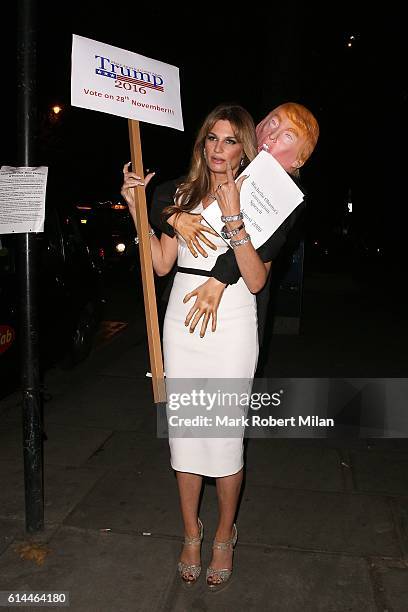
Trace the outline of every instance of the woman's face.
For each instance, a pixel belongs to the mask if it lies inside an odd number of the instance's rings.
[[[298,127],[289,119],[284,111],[273,111],[257,126],[256,131],[258,146],[258,151],[264,150],[270,153],[282,166],[289,173],[299,166],[299,155],[305,143],[305,138],[300,132]]]
[[[235,136],[233,128],[228,120],[218,120],[213,126],[206,137],[204,149],[207,166],[212,173],[220,173],[225,174],[227,170],[227,162],[230,162],[234,175],[239,168],[241,160],[244,156],[243,145],[239,142]]]

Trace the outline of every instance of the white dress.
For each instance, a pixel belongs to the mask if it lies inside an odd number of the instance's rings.
[[[237,283],[226,287],[218,309],[216,331],[212,333],[210,321],[204,338],[199,336],[202,319],[192,334],[184,324],[187,314],[194,303],[195,297],[183,305],[184,296],[201,284],[208,280],[208,276],[177,271],[175,277],[164,321],[163,338],[164,366],[166,377],[167,395],[179,387],[180,379],[195,379],[214,388],[215,379],[234,380],[235,388],[251,392],[247,382],[254,378],[258,356],[258,343],[256,297],[250,291],[241,277]],[[231,475],[239,471],[243,465],[243,441],[244,427],[239,434],[232,437],[169,437],[171,464],[174,470],[216,477]],[[218,256],[226,252],[229,248],[222,238],[207,234],[217,247],[216,251],[206,247],[207,259],[200,255],[196,258],[192,255],[183,239],[178,235],[178,266],[208,271],[212,269]],[[199,213],[204,209],[200,203],[192,212]],[[202,408],[203,417],[210,415],[208,409]]]

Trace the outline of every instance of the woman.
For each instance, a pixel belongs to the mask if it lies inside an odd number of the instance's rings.
[[[285,171],[295,179],[299,186],[299,170],[307,161],[315,149],[319,135],[319,125],[311,111],[302,104],[291,102],[286,102],[271,110],[257,126],[256,130],[258,151],[263,150],[272,155],[281,165]],[[205,247],[215,248],[203,232],[212,231],[203,227],[201,215],[177,212],[163,215],[163,210],[173,202],[176,189],[182,178],[159,184],[153,192],[150,216],[152,223],[168,236],[175,236],[174,229],[185,240],[194,256],[208,256]],[[216,328],[215,321],[218,307],[226,286],[233,284],[238,280],[240,274],[233,251],[229,249],[226,253],[217,258],[211,277],[189,294],[189,300],[196,299],[186,318],[187,325],[191,322],[190,328],[192,332],[198,327],[201,336],[205,335],[208,324],[214,332]],[[286,220],[281,226],[257,251],[263,261],[276,261],[283,246],[296,240],[296,235],[299,228],[298,221],[305,209],[305,199]],[[258,335],[260,343],[262,342],[269,296],[268,282],[262,291],[257,293],[258,315]],[[167,303],[173,278],[170,280],[162,299]],[[167,222],[162,220],[167,215]]]
[[[227,243],[214,232],[217,249],[207,257],[195,258],[182,238],[162,235],[160,241],[150,230],[153,265],[157,275],[168,274],[177,258],[178,270],[173,285],[165,318],[163,335],[164,365],[168,384],[173,379],[232,379],[251,380],[255,372],[258,355],[256,304],[255,294],[265,285],[271,262],[263,262],[251,244],[250,237],[246,232],[240,211],[239,191],[245,177],[241,177],[235,184],[234,177],[256,156],[257,148],[254,123],[250,115],[240,106],[220,105],[209,114],[200,129],[194,145],[192,160],[188,176],[176,193],[176,205],[167,211],[199,213],[217,199],[224,218],[226,236],[230,238],[241,274],[240,280],[226,290],[218,310],[222,316],[222,325],[218,326],[217,333],[202,338],[190,333],[184,324],[189,308],[183,298],[200,282],[207,279],[217,257],[228,249]],[[176,472],[185,531],[185,541],[178,568],[183,583],[190,586],[196,582],[201,571],[200,546],[203,535],[203,526],[197,514],[203,475],[215,477],[219,509],[219,520],[215,536],[212,559],[207,571],[207,585],[212,590],[218,590],[227,584],[231,575],[233,551],[237,538],[237,530],[234,522],[243,473],[243,435],[238,437],[218,438],[170,438],[171,464]],[[135,220],[134,202],[131,188],[148,183],[152,175],[148,175],[144,181],[129,171],[125,165],[122,194],[128,203],[130,212]]]

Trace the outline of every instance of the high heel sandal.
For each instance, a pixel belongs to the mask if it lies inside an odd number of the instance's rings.
[[[216,569],[209,566],[206,572],[206,581],[209,589],[214,592],[222,590],[228,583],[232,574],[232,569]],[[234,550],[237,540],[237,530],[235,522],[233,528],[233,534],[232,538],[224,542],[219,542],[214,539],[213,544],[213,549],[226,550],[230,549]],[[208,582],[209,578],[220,580],[216,582]]]
[[[201,572],[201,565],[193,564],[187,564],[179,560],[178,567],[177,565],[179,574],[184,585],[189,588],[196,583],[199,576]],[[201,545],[203,538],[203,525],[199,517],[198,519],[199,533],[199,537],[191,537],[185,536],[184,541],[184,545]],[[192,576],[192,579],[189,577]]]

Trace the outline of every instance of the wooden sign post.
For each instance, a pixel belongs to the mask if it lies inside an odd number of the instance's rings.
[[[179,71],[177,67],[111,45],[73,34],[72,48],[71,105],[127,118],[129,125],[132,171],[144,178],[139,125],[139,120],[148,123],[183,130],[182,110],[181,105]],[[163,366],[152,263],[145,192],[144,188],[136,187],[134,191],[136,210],[136,224],[138,233],[143,289],[154,400],[158,404],[166,401]]]
[[[136,221],[139,244],[142,280],[146,321],[154,400],[157,403],[166,402],[166,397],[164,378],[163,363],[159,329],[153,269],[150,244],[145,188],[135,187],[134,192],[136,215]],[[139,177],[144,177],[139,121],[128,119],[132,169]]]

